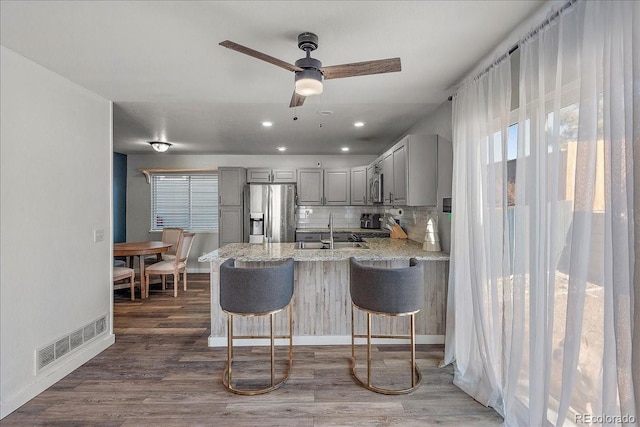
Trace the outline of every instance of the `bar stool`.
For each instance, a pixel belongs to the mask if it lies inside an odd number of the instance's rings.
[[[410,268],[390,268],[368,267],[351,258],[350,263],[350,290],[352,302],[351,318],[352,326],[352,350],[351,371],[354,378],[359,384],[368,389],[379,393],[393,395],[410,393],[420,385],[422,378],[421,373],[415,362],[415,314],[420,311],[424,303],[424,277],[422,265],[418,265],[417,259],[410,259]],[[411,345],[411,387],[403,389],[391,389],[379,387],[372,384],[371,377],[371,338],[409,338]],[[372,336],[371,327],[371,314],[387,316],[410,316],[410,335],[377,334]],[[366,338],[367,348],[367,381],[361,379],[356,371],[355,338]],[[355,334],[354,318],[355,307],[366,313],[367,323],[367,334]]]
[[[288,259],[271,266],[259,267],[235,267],[235,259],[229,259],[220,266],[220,306],[227,314],[228,327],[227,362],[222,381],[224,386],[231,392],[244,395],[253,395],[266,393],[276,389],[283,385],[289,377],[293,360],[292,343],[293,321],[293,307],[292,300],[294,285],[294,259]],[[270,338],[271,373],[270,386],[259,389],[241,389],[234,386],[232,382],[233,342],[234,338],[250,339],[261,338]],[[270,335],[235,336],[233,330],[233,316],[254,317],[268,315],[270,318]],[[275,377],[275,338],[288,339],[289,349],[289,358],[286,373],[277,383]],[[289,307],[289,335],[274,335],[274,315]]]

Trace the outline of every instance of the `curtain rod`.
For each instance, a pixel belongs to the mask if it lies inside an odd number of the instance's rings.
[[[555,12],[529,33],[523,38],[512,46],[510,47],[508,51],[475,76],[474,80],[479,78],[488,72],[494,67],[512,54],[517,50],[518,50],[523,40],[526,40],[536,35],[541,30],[550,24],[566,10],[579,0],[570,0],[562,6]],[[448,101],[452,101],[453,98],[457,93],[448,97]]]

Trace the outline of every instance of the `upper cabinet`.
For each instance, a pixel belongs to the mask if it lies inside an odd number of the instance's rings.
[[[438,171],[437,167],[438,153],[438,135],[408,135],[382,155],[383,169],[383,204],[388,205],[415,206],[435,206],[437,202],[437,185]]]
[[[296,183],[296,169],[281,169],[259,168],[247,168],[247,183]]]
[[[351,191],[351,205],[367,205],[367,169],[366,165],[361,167],[355,167],[351,168]]]
[[[297,205],[322,205],[324,196],[323,187],[323,169],[298,169],[297,174],[297,196],[298,198]]]
[[[311,169],[298,169],[297,178],[297,185],[298,205],[350,205],[350,169]]]
[[[246,181],[246,169],[238,167],[220,167],[218,170],[218,180],[219,204],[227,206],[241,206],[243,203],[243,187]]]
[[[351,170],[348,168],[344,169],[324,169],[324,205],[348,205],[351,203],[350,178]]]

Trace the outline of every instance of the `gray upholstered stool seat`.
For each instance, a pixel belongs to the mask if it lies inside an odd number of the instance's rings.
[[[351,370],[356,381],[366,388],[384,394],[402,394],[411,392],[419,386],[421,381],[421,374],[415,362],[415,315],[423,307],[425,295],[424,290],[424,275],[422,266],[413,257],[409,262],[409,267],[403,268],[382,268],[365,266],[351,257],[350,262],[350,290],[352,302],[352,355]],[[371,338],[409,338],[411,345],[411,387],[402,389],[391,389],[374,386],[371,382]],[[372,335],[371,328],[371,314],[377,315],[396,316],[410,316],[410,333],[406,335]],[[356,338],[367,338],[367,381],[362,380],[356,371],[355,342]],[[355,307],[367,313],[367,335],[355,333]]]
[[[292,301],[294,286],[294,262],[292,258],[266,266],[254,267],[236,267],[235,260],[229,259],[220,266],[220,306],[228,315],[228,360],[223,376],[223,384],[228,390],[238,394],[261,394],[274,390],[284,384],[289,376],[292,364],[292,346],[293,312]],[[233,338],[269,338],[271,349],[271,380],[269,386],[261,389],[239,389],[232,384]],[[242,316],[249,317],[270,315],[270,335],[252,335],[248,337],[235,336],[233,332],[233,316]],[[277,383],[275,377],[275,338],[288,339],[289,347],[289,356],[288,365],[285,375]],[[289,335],[274,335],[274,314],[289,307]]]

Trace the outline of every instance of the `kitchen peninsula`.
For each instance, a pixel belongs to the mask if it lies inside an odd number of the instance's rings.
[[[294,344],[299,345],[346,344],[351,342],[351,306],[349,290],[349,258],[353,257],[371,266],[393,268],[408,266],[409,258],[416,258],[424,267],[425,305],[416,317],[416,343],[444,343],[449,256],[446,252],[423,252],[421,244],[410,240],[372,238],[364,240],[369,248],[311,249],[297,249],[295,243],[281,243],[259,244],[237,243],[229,244],[199,258],[199,262],[209,262],[211,277],[211,333],[208,346],[226,346],[226,316],[219,306],[219,265],[228,259],[236,258],[236,265],[264,266],[272,262],[288,258],[295,259],[294,318]],[[251,336],[267,330],[268,324],[264,318],[239,319],[233,324],[237,334]],[[408,319],[404,317],[378,319],[374,324],[374,333],[404,333],[408,324]],[[276,332],[285,330],[288,316],[276,314]],[[356,316],[356,328],[365,328],[365,318]]]

